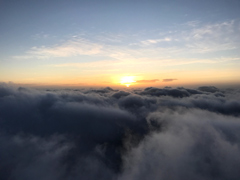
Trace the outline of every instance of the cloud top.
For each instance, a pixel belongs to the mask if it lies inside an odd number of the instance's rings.
[[[152,87],[125,92],[108,87],[103,89],[34,90],[7,84],[0,84],[0,156],[1,160],[0,167],[0,179],[35,179],[39,180],[46,179],[56,180],[61,179],[126,179],[187,179],[238,179],[240,175],[238,168],[240,164],[239,154],[240,130],[240,91],[235,89],[231,90],[218,89],[214,87],[201,87],[197,89],[177,88],[156,88]]]

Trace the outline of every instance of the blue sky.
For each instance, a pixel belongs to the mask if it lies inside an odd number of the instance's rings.
[[[113,0],[101,1],[80,1],[75,0],[65,1],[61,0],[55,1],[22,1],[2,0],[0,6],[0,80],[5,82],[12,81],[18,83],[38,83],[77,84],[100,84],[104,82],[116,83],[121,76],[134,76],[138,80],[144,80],[159,79],[159,83],[164,79],[177,79],[178,84],[189,82],[209,83],[214,82],[226,82],[237,83],[240,76],[239,70],[240,54],[240,1],[236,0],[200,1],[181,0],[177,1],[156,1],[152,0],[144,1],[117,1]],[[201,73],[205,77],[199,79]],[[95,79],[98,83],[93,83]]]

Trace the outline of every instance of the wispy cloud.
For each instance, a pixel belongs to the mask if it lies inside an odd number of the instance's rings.
[[[140,42],[144,45],[148,45],[155,44],[162,42],[168,42],[172,41],[172,39],[168,37],[166,37],[162,39],[150,39],[143,41]]]
[[[40,33],[38,33],[32,36],[31,38],[35,40],[44,39],[46,39],[50,37],[50,35],[42,32]]]
[[[90,42],[83,39],[79,39],[78,41],[73,41],[71,40],[61,45],[57,45],[53,47],[34,47],[27,53],[35,57],[42,58],[61,57],[68,57],[80,55],[95,55],[101,53],[101,49],[102,47],[101,45]]]
[[[138,51],[128,48],[121,46],[116,46],[100,42],[94,42],[87,39],[79,38],[74,37],[74,38],[61,44],[57,44],[53,46],[48,47],[44,46],[38,47],[33,47],[23,55],[13,56],[13,58],[18,59],[29,59],[33,58],[42,59],[46,59],[62,57],[64,58],[69,57],[73,57],[82,55],[95,56],[105,56],[107,57],[116,59],[131,58],[135,55],[138,54]]]
[[[236,49],[240,45],[239,40],[240,40],[240,36],[238,32],[239,31],[237,27],[238,27],[240,23],[238,21],[230,20],[232,21],[227,21],[219,23],[201,25],[197,22],[192,30],[183,32],[182,35],[181,41],[185,42],[185,47],[189,49],[190,52],[200,53],[213,52]]]
[[[196,21],[189,21],[183,24],[191,27],[197,27],[200,23],[200,21],[198,20],[194,20]]]
[[[156,49],[160,47],[164,49],[170,48],[179,50],[177,52],[186,54],[193,53],[205,53],[231,50],[239,48],[240,44],[240,39],[239,28],[240,22],[236,20],[231,20],[217,23],[212,23],[204,24],[199,21],[190,21],[182,25],[181,24],[181,28],[176,27],[177,31],[170,31],[169,33],[163,32],[162,37],[154,39],[149,39],[141,41],[137,44],[140,46],[150,46],[150,44],[153,49],[155,47]],[[167,46],[160,42],[168,42]],[[176,55],[176,51],[174,52]]]
[[[80,37],[74,36],[67,41],[53,46],[47,46],[33,47],[24,54],[15,56],[16,59],[41,59],[62,58],[75,57],[83,55],[98,57],[96,56],[106,57],[106,59],[113,59],[121,61],[119,62],[138,63],[143,63],[142,60],[160,62],[170,59],[172,65],[176,64],[201,63],[216,63],[216,57],[207,59],[196,58],[197,52],[202,54],[212,52],[216,53],[217,52],[222,53],[223,51],[237,49],[240,45],[240,35],[238,32],[240,23],[237,21],[229,21],[212,24],[202,24],[198,21],[192,21],[183,25],[182,30],[167,32],[169,33],[161,34],[155,38],[151,38],[144,40],[140,40],[142,37],[135,35],[135,39],[129,35],[129,42],[127,42],[127,35],[117,35],[115,36],[111,34],[109,36],[105,33],[100,36],[92,36],[90,39],[88,34],[85,34]],[[189,57],[185,59],[181,57],[185,56]],[[80,59],[78,63],[82,63]]]

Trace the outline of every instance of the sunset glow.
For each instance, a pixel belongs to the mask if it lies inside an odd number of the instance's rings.
[[[125,76],[121,78],[121,84],[126,85],[128,88],[132,83],[137,82],[133,79],[136,77],[132,76]]]

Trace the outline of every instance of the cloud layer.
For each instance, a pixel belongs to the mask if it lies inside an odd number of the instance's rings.
[[[7,84],[0,84],[0,175],[0,179],[20,179],[52,180],[65,179],[69,180],[82,179],[132,179],[240,179],[240,174],[238,168],[240,164],[240,91],[235,89],[224,90],[206,86],[197,89],[177,88],[150,88],[127,91],[114,90],[110,88],[100,89],[66,89],[36,90],[17,87]]]

